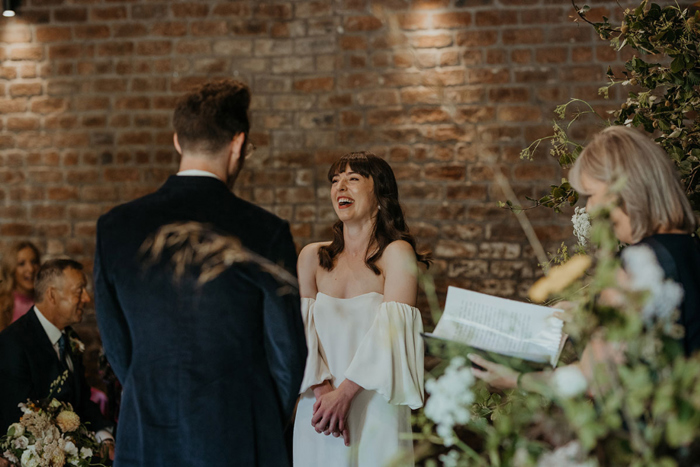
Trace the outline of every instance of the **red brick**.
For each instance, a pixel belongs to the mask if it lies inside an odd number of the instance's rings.
[[[68,102],[66,99],[62,99],[55,97],[46,97],[48,98],[39,99],[32,101],[31,108],[32,112],[43,114],[54,112],[59,112],[68,109]]]
[[[78,200],[78,189],[75,187],[49,187],[47,190],[47,198],[53,201],[57,201]]]
[[[32,206],[30,216],[32,219],[53,220],[60,220],[65,218],[66,214],[66,210],[65,206],[55,205],[49,205],[45,206]]]
[[[382,28],[383,24],[381,20],[373,16],[355,16],[353,17],[349,17],[344,20],[344,29],[349,32],[368,31],[373,31]]]
[[[405,88],[401,90],[401,99],[402,103],[407,104],[425,103],[430,104],[435,104],[440,103],[441,93],[440,88],[418,87],[411,87],[409,88]]]
[[[491,84],[506,83],[510,81],[510,74],[508,69],[496,68],[487,68],[485,69],[469,69],[467,72],[467,83],[472,84]]]
[[[477,31],[466,31],[458,33],[456,40],[457,45],[465,47],[473,47],[494,45],[498,40],[498,30],[479,30]]]
[[[11,84],[9,90],[11,96],[13,97],[34,96],[42,94],[42,83],[19,83]]]
[[[103,173],[105,181],[110,182],[123,182],[132,181],[132,182],[140,180],[140,171],[135,168],[106,168]]]
[[[153,19],[166,17],[168,12],[167,5],[162,4],[154,5],[135,4],[131,6],[131,17],[134,19],[144,20],[149,19]]]
[[[81,39],[97,39],[110,37],[110,27],[103,25],[85,25],[83,26],[76,26],[74,29],[75,37]]]
[[[4,223],[0,225],[0,233],[4,236],[9,236],[26,237],[31,236],[33,232],[33,228],[30,224],[22,223]]]
[[[498,110],[498,120],[506,122],[525,122],[540,121],[541,117],[541,112],[539,107],[531,106],[510,106],[508,107],[500,107]]]
[[[173,4],[171,7],[173,14],[176,18],[185,18],[204,17],[208,15],[209,9],[209,5],[203,4],[197,4],[190,2],[186,3],[178,4]]]
[[[307,92],[318,92],[329,91],[333,90],[335,81],[333,77],[320,77],[316,78],[312,78],[294,81],[294,89],[298,91]]]
[[[172,43],[169,41],[146,41],[137,43],[136,52],[140,55],[146,55],[150,56],[155,55],[165,55],[170,53],[172,49]]]
[[[572,49],[572,61],[578,63],[584,62],[588,62],[592,61],[593,57],[593,51],[590,47],[586,47],[582,46],[583,47],[576,47]],[[606,47],[610,50],[614,50],[608,47]]]
[[[508,45],[541,44],[544,40],[543,30],[539,28],[531,28],[529,29],[511,29],[502,31],[502,38],[503,44]]]
[[[291,4],[287,3],[282,4],[257,4],[254,8],[253,13],[255,17],[265,18],[284,19],[290,19],[292,16],[292,9]]]
[[[78,203],[74,203],[69,206],[68,211],[68,217],[71,219],[82,219],[93,220],[98,218],[103,213],[103,209],[100,205],[94,204]]]
[[[36,27],[36,40],[39,42],[57,42],[71,40],[72,38],[72,31],[70,27],[41,26]]]
[[[412,122],[417,123],[424,123],[447,122],[451,120],[451,116],[441,107],[415,107],[411,109],[410,114]]]
[[[39,119],[35,117],[11,117],[7,119],[6,129],[13,131],[28,131],[35,130],[39,129]]]
[[[98,8],[92,7],[90,13],[91,21],[110,21],[126,19],[127,17],[127,8],[124,6],[117,6],[113,7]]]
[[[119,110],[129,109],[130,110],[142,110],[149,109],[151,105],[150,98],[141,96],[135,96],[133,97],[128,97],[118,98],[115,103],[115,108]]]
[[[43,48],[39,46],[15,46],[9,49],[9,58],[13,60],[41,60],[43,57]]]
[[[491,9],[493,10],[479,11],[476,14],[475,20],[476,26],[499,26],[517,24],[517,11],[513,10],[509,10]]]
[[[424,13],[408,13],[406,14],[400,14],[398,17],[399,24],[402,29],[411,30],[427,29],[430,28],[431,19],[429,15]]]
[[[340,46],[342,50],[367,50],[368,46],[366,39],[362,36],[342,36],[340,39]]]
[[[87,8],[61,8],[53,11],[53,19],[58,22],[87,22]]]
[[[111,41],[109,42],[101,43],[97,45],[97,55],[102,56],[120,56],[129,55],[133,54],[134,48],[134,42],[123,42]]]
[[[438,48],[447,47],[453,44],[453,40],[451,35],[447,34],[422,34],[420,35],[412,36],[410,39],[410,43],[417,48]]]
[[[433,28],[437,29],[444,28],[461,28],[469,26],[472,24],[472,15],[468,12],[449,12],[445,13],[433,14],[432,21]]]
[[[494,88],[489,90],[489,100],[493,102],[525,102],[529,101],[529,92],[528,88],[520,87],[514,87],[510,88],[502,87]]]
[[[459,184],[459,185],[447,187],[447,199],[454,200],[486,200],[488,191],[486,187],[481,185],[469,185]]]
[[[449,6],[449,0],[414,0],[411,7],[416,10],[425,10],[440,9],[445,8]]]

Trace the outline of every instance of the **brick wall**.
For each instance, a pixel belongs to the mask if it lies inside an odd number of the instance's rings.
[[[411,226],[421,244],[434,249],[437,290],[442,293],[448,283],[506,296],[522,296],[537,273],[536,262],[512,214],[497,208],[495,202],[504,198],[491,176],[495,166],[508,176],[518,194],[536,196],[563,174],[545,154],[535,162],[520,161],[518,152],[535,138],[550,133],[554,107],[574,96],[592,100],[601,110],[612,105],[596,95],[609,63],[619,68],[620,58],[589,26],[572,24],[573,8],[568,0],[338,0],[294,1],[24,0],[20,16],[0,21],[0,240],[3,244],[23,238],[33,239],[50,255],[68,254],[90,264],[93,255],[96,218],[114,205],[154,191],[177,168],[170,119],[175,98],[192,87],[214,77],[236,77],[250,84],[254,93],[252,141],[257,146],[236,191],[290,221],[298,246],[329,237],[329,227],[334,220],[325,173],[332,159],[349,150],[371,150],[389,160],[400,181],[401,198]],[[572,238],[568,216],[556,217],[546,210],[529,212],[539,235],[548,246]],[[620,16],[615,1],[592,1],[596,15]],[[587,124],[579,133],[583,138],[592,128]]]

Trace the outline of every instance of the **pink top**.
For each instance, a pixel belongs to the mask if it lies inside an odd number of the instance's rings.
[[[33,299],[19,292],[15,291],[13,292],[14,298],[14,309],[12,323],[22,316],[27,313],[34,303]]]

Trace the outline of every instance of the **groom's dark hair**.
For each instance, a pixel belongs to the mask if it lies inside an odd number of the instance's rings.
[[[173,122],[180,146],[183,152],[197,152],[214,155],[223,149],[238,133],[248,134],[250,128],[248,114],[251,97],[249,87],[245,84],[236,80],[224,79],[207,83],[184,96],[179,101],[174,112]]]

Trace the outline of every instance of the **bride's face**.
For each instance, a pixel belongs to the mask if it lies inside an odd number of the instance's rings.
[[[344,172],[339,173],[334,176],[331,182],[331,198],[335,212],[340,220],[344,222],[360,221],[365,221],[371,219],[376,216],[378,205],[374,192],[374,184],[371,177],[365,177],[357,173],[353,172],[349,165]]]

